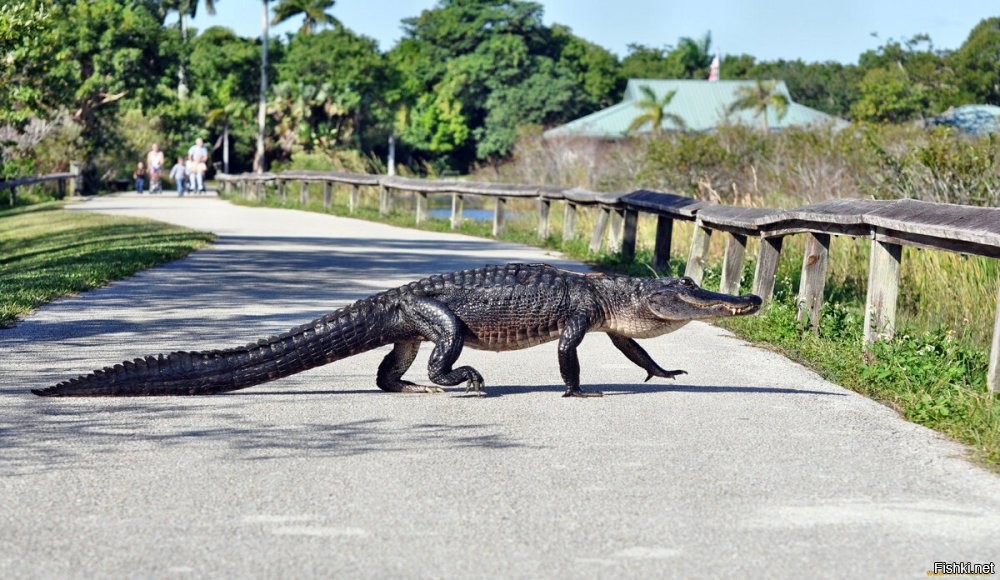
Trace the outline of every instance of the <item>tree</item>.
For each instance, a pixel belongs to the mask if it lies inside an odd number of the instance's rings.
[[[262,8],[263,12],[261,41],[262,47],[260,73],[260,89],[258,107],[258,131],[256,151],[254,159],[254,170],[258,173],[262,173],[266,170],[265,147],[266,115],[267,103],[267,86],[268,82],[267,69],[269,22],[269,15],[268,0],[262,0]]]
[[[432,155],[436,164],[464,170],[472,163],[504,156],[510,151],[519,124],[563,122],[585,95],[574,71],[560,64],[560,44],[542,21],[542,6],[521,0],[441,0],[435,8],[403,21],[405,36],[388,55],[398,81],[398,107],[409,112],[399,118],[397,128],[404,142],[423,154],[436,152],[428,148],[433,143],[439,153],[442,146],[450,147],[446,155]],[[446,88],[447,98],[428,96]],[[466,130],[457,130],[455,123],[461,120],[466,124]],[[407,137],[424,136],[415,143]],[[428,126],[440,122],[440,127]]]
[[[213,151],[221,145],[223,149],[223,173],[230,173],[230,129],[234,120],[242,120],[250,110],[249,104],[235,95],[239,80],[234,76],[228,76],[223,83],[217,86],[211,98],[214,105],[206,114],[206,121],[211,126],[222,124],[222,134],[213,146]]]
[[[556,24],[550,29],[558,67],[566,71],[583,93],[582,98],[571,104],[572,110],[566,113],[573,118],[585,115],[620,101],[626,80],[622,73],[617,58],[608,50],[574,35],[568,27]]]
[[[773,79],[768,82],[758,80],[752,85],[738,88],[736,92],[737,97],[728,109],[730,113],[742,110],[752,109],[754,118],[761,118],[762,128],[766,133],[768,129],[768,110],[773,109],[778,120],[783,119],[788,110],[789,98],[777,90],[777,81]]]
[[[272,23],[276,25],[300,15],[304,15],[304,20],[298,34],[306,35],[314,33],[318,27],[325,25],[340,25],[339,20],[327,12],[334,6],[336,0],[280,0],[274,9],[274,18]]]
[[[756,79],[765,78],[780,79],[784,81],[796,102],[836,116],[845,116],[849,114],[851,104],[859,98],[858,85],[865,72],[855,65],[845,65],[838,62],[806,63],[801,60],[788,61],[781,59],[774,61],[756,62],[753,57],[746,55],[724,57],[722,64],[722,77],[728,79]]]
[[[922,87],[913,83],[906,71],[901,65],[892,65],[871,69],[865,75],[859,86],[860,98],[851,105],[851,115],[855,120],[866,121],[899,123],[917,118],[925,108],[926,97]]]
[[[622,75],[626,78],[671,79],[706,79],[712,61],[710,33],[706,33],[701,39],[695,40],[688,37],[680,38],[676,47],[653,48],[638,44],[628,44],[629,53],[621,62]]]
[[[240,37],[226,27],[213,26],[200,33],[191,43],[192,48],[189,61],[189,69],[192,92],[207,98],[206,120],[211,128],[223,130],[221,138],[216,140],[215,149],[222,147],[224,172],[229,173],[231,168],[232,149],[235,149],[236,167],[244,170],[250,168],[253,155],[251,144],[255,141],[256,130],[250,105],[258,99],[260,90],[258,72],[261,56],[261,48],[255,40]],[[185,142],[189,142],[199,135],[190,135],[185,136]]]
[[[304,118],[315,138],[321,138],[323,148],[341,146],[349,139],[364,147],[383,142],[385,134],[367,136],[362,133],[374,122],[372,117],[385,118],[389,115],[375,110],[384,107],[389,89],[388,67],[374,39],[359,35],[340,25],[333,29],[307,35],[299,34],[290,38],[285,58],[275,65],[277,82],[290,84],[299,93],[310,91],[311,113]]]
[[[667,58],[668,65],[676,78],[703,79],[707,78],[712,59],[711,51],[711,34],[707,31],[701,39],[695,40],[688,37],[683,37],[679,39],[677,47],[668,53]]]
[[[651,131],[654,136],[659,136],[662,132],[664,121],[669,121],[678,128],[684,129],[685,123],[682,117],[665,111],[676,94],[676,90],[670,91],[658,98],[654,90],[648,85],[642,85],[638,88],[644,96],[636,102],[636,106],[642,111],[630,124],[627,130],[631,134],[648,124],[651,125]]]
[[[181,33],[182,42],[185,46],[188,42],[187,16],[193,18],[197,15],[197,10],[200,3],[199,0],[165,0],[161,5],[168,11],[176,10],[179,15],[179,19],[178,23]],[[182,57],[178,67],[178,83],[177,90],[178,98],[182,100],[186,98],[188,91],[184,59]],[[206,12],[211,15],[215,15],[215,9],[214,0],[204,0]]]
[[[0,95],[0,124],[12,123],[22,124],[33,118],[46,116],[52,111],[73,101],[74,84],[78,78],[76,67],[69,59],[70,48],[59,44],[57,30],[58,16],[55,8],[42,3],[15,2],[0,4]]]
[[[864,52],[858,60],[863,77],[858,84],[858,98],[851,106],[852,116],[857,119],[876,121],[900,122],[939,113],[950,106],[961,104],[962,100],[954,70],[947,62],[947,53],[935,50],[929,36],[923,34],[899,41],[891,39],[877,49]]]
[[[973,29],[964,43],[948,60],[953,64],[962,89],[968,101],[1000,105],[1000,16],[981,20]]]

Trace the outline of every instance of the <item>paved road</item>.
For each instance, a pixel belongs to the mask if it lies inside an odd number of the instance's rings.
[[[626,361],[603,336],[590,335],[581,346],[584,383],[606,390],[604,399],[563,400],[553,344],[502,354],[466,350],[462,360],[481,369],[493,396],[386,394],[374,387],[374,371],[384,352],[369,353],[245,391],[203,398],[53,400],[36,398],[27,391],[109,363],[163,351],[233,346],[289,328],[376,290],[431,273],[511,260],[558,260],[535,249],[293,211],[234,207],[214,199],[124,197],[88,201],[78,209],[147,216],[219,233],[218,243],[183,260],[42,309],[15,328],[0,331],[0,571],[4,578],[238,577],[457,578],[923,577],[935,561],[994,562],[1000,555],[1000,479],[965,462],[962,448],[766,350],[752,347],[720,329],[700,323],[644,344],[666,366],[690,371],[679,380],[642,384],[643,372]],[[426,379],[419,359],[411,376]]]

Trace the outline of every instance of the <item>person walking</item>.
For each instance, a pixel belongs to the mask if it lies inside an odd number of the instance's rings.
[[[139,161],[133,174],[134,185],[136,193],[141,194],[143,193],[145,184],[145,177],[146,173],[143,162]]]
[[[192,167],[188,169],[193,172],[192,179],[192,188],[197,193],[205,193],[204,177],[207,170],[208,152],[205,146],[202,138],[197,138],[195,144],[188,150],[188,158],[192,163]]]
[[[146,164],[148,168],[149,176],[150,193],[158,193],[162,192],[162,174],[164,163],[164,153],[160,151],[157,143],[153,143],[149,152],[147,153]]]
[[[186,186],[186,172],[185,159],[182,155],[177,158],[177,163],[173,166],[169,175],[169,178],[175,182],[178,196],[183,196]]]

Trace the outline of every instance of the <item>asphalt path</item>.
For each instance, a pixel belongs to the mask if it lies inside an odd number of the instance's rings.
[[[0,576],[7,578],[462,578],[925,577],[936,561],[989,563],[1000,558],[1000,478],[967,462],[962,446],[899,418],[894,411],[821,379],[813,372],[708,324],[693,323],[673,334],[641,342],[664,367],[688,370],[679,380],[650,382],[601,335],[588,335],[580,348],[583,384],[606,392],[601,399],[563,399],[554,343],[505,354],[465,350],[460,360],[481,370],[490,396],[474,397],[457,388],[433,395],[389,394],[374,387],[375,370],[386,348],[249,389],[219,396],[133,399],[41,399],[28,392],[93,369],[146,354],[236,346],[288,329],[376,291],[435,273],[510,261],[542,261],[583,268],[533,248],[448,234],[428,233],[297,211],[232,206],[218,199],[122,196],[88,201],[73,209],[149,217],[218,233],[218,243],[179,261],[44,307],[14,328],[0,330]],[[407,378],[426,383],[426,347]]]

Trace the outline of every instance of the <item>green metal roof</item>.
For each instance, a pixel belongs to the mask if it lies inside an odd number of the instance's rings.
[[[629,79],[623,101],[616,105],[596,112],[545,132],[544,137],[575,136],[613,138],[625,136],[632,121],[644,112],[635,103],[642,98],[640,87],[644,85],[651,87],[658,100],[671,91],[677,91],[665,111],[683,118],[687,130],[708,131],[726,122],[759,126],[762,120],[754,117],[752,109],[727,113],[729,105],[738,98],[738,90],[742,87],[754,87],[757,81],[733,80],[708,81],[693,80]],[[779,120],[774,109],[769,107],[767,113],[768,128],[775,129],[815,124],[847,125],[845,121],[822,112],[793,102],[784,81],[778,81],[775,89],[789,99],[785,116]],[[665,120],[663,126],[665,130],[676,129],[669,120]],[[637,131],[641,133],[649,132],[651,128],[648,124]]]

